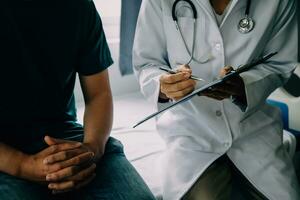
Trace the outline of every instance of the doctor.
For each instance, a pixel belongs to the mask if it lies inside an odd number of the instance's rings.
[[[268,62],[243,73],[238,77],[222,86],[206,92],[175,108],[164,113],[157,118],[157,128],[167,145],[167,150],[164,161],[163,197],[167,200],[186,199],[216,200],[231,199],[232,181],[237,181],[243,199],[295,200],[300,199],[300,191],[291,159],[282,145],[282,136],[283,132],[279,110],[266,104],[266,98],[277,88],[283,85],[288,79],[296,65],[297,55],[297,41],[296,0],[270,0],[266,1],[254,0],[194,0],[190,1],[158,0],[144,0],[142,6],[138,22],[133,54],[134,68],[141,86],[141,91],[153,104],[157,109],[161,109],[170,102],[181,98],[194,90],[232,70],[228,65],[235,68],[258,57],[276,51],[280,52]],[[159,70],[161,66],[179,70],[177,74],[171,75]],[[207,81],[199,82],[190,79],[191,73]]]

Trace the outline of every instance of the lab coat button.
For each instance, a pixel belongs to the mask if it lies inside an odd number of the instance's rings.
[[[220,43],[216,43],[215,45],[215,49],[218,51],[222,50],[221,49],[221,44]]]
[[[231,145],[229,144],[231,143],[227,142],[223,144],[225,145],[224,146],[227,148]]]
[[[219,110],[216,111],[216,116],[218,116],[218,117],[222,116],[222,112]]]

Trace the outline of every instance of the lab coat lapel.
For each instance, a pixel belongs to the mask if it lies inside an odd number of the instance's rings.
[[[211,5],[209,1],[210,0],[196,0],[196,1],[205,11],[211,18],[211,19],[215,19],[214,13],[213,13]]]
[[[227,13],[223,20],[221,26],[220,24],[220,28],[221,30],[224,24],[225,24],[227,19],[230,17],[231,13],[235,10],[239,10],[243,8],[244,7],[245,9],[242,10],[242,12],[246,12],[245,11],[247,4],[247,1],[245,0],[233,0],[232,4],[231,4],[230,8]],[[244,13],[241,14],[244,15]]]
[[[230,14],[238,2],[238,0],[232,0],[231,4],[230,5],[230,9],[229,7],[228,11],[225,16],[220,26],[220,29],[222,27],[224,23],[227,19]]]
[[[210,1],[211,0],[196,0],[196,1],[205,11],[210,18],[210,20],[214,21],[216,26],[218,26],[215,16],[213,9],[212,11],[212,7]],[[232,0],[232,2],[228,11],[220,27],[222,27],[222,26],[226,20],[227,18],[235,7],[239,1],[240,0]]]
[[[196,1],[205,11],[211,19],[212,20],[216,22],[215,16],[213,12],[212,7],[209,0],[196,0]],[[237,9],[243,6],[246,6],[246,1],[234,0],[232,0],[232,2],[228,11],[222,22],[221,27],[223,26],[228,17],[238,4],[238,8]],[[237,3],[241,2],[240,3],[240,4]]]

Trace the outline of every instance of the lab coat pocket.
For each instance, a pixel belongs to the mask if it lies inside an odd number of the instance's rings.
[[[272,117],[266,114],[261,110],[258,111],[252,114],[240,122],[239,128],[240,130],[240,136],[243,137],[256,137],[261,140],[267,145],[273,148],[277,148],[278,146],[282,145],[282,125],[281,120],[276,117]]]
[[[177,67],[178,65],[187,63],[190,59],[192,53],[193,43],[200,41],[198,40],[200,36],[203,40],[204,29],[205,23],[202,23],[202,17],[195,22],[194,18],[190,17],[178,17],[178,23],[180,30],[176,28],[175,22],[171,16],[165,15],[164,18],[165,36],[166,34],[167,46],[168,56],[170,64],[173,68]],[[199,57],[196,52],[197,44],[195,47],[194,57]]]

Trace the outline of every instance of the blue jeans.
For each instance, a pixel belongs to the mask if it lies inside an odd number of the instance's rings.
[[[0,200],[79,200],[151,200],[155,199],[150,190],[136,171],[126,158],[123,152],[123,146],[119,141],[113,138],[110,138],[106,146],[105,154],[101,160],[97,165],[96,174],[96,178],[89,184],[87,186],[76,191],[69,192],[64,194],[54,195],[47,189],[47,186],[24,180],[2,173],[0,173]]]

